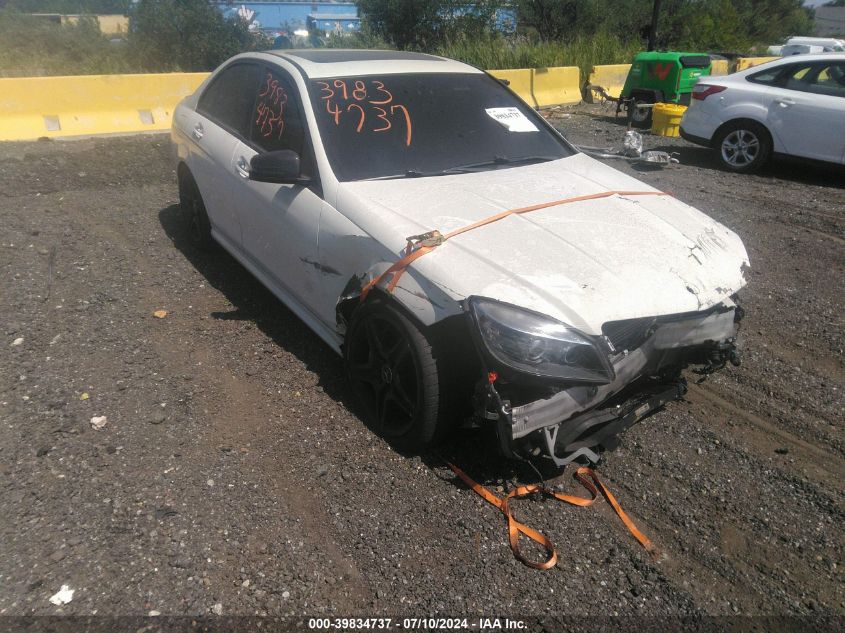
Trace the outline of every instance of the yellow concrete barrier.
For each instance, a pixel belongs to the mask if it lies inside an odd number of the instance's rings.
[[[725,59],[723,60],[713,60],[711,64],[711,76],[723,76],[729,74],[729,60]]]
[[[499,79],[503,79],[508,81],[509,88],[515,92],[527,103],[533,107],[538,107],[532,91],[532,69],[503,69],[501,70],[490,70],[489,73]]]
[[[0,78],[0,140],[27,140],[42,137],[67,137],[163,130],[169,129],[173,110],[180,99],[193,92],[206,77],[208,73],[171,73],[167,74],[103,75],[21,78]]]
[[[577,67],[548,67],[533,69],[498,69],[489,71],[495,78],[508,80],[510,89],[517,93],[524,101],[533,107],[546,107],[554,105],[563,105],[579,103],[581,99],[579,80],[579,71]]]
[[[591,73],[588,78],[588,82],[592,85],[600,86],[606,90],[609,95],[617,97],[621,94],[623,87],[632,64],[614,64],[612,65],[600,65],[594,66]]]
[[[581,100],[580,75],[578,67],[550,67],[532,69],[533,83],[532,87],[535,101],[538,107],[544,107],[556,105],[578,104]]]
[[[11,78],[0,78],[0,141],[30,140],[44,137],[57,138],[167,130],[170,126],[173,109],[183,97],[194,92],[209,73],[171,73],[165,74],[109,75]],[[577,103],[581,100],[578,67],[553,67],[538,69],[511,69],[490,71],[495,77],[508,80],[511,88],[532,107]]]
[[[757,65],[776,60],[781,58],[780,57],[751,57],[739,58],[737,61],[735,72],[738,72]]]

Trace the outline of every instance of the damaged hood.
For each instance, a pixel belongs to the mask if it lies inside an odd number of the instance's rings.
[[[703,310],[726,299],[744,285],[743,268],[748,265],[748,255],[739,237],[722,225],[672,196],[614,196],[556,206],[508,217],[454,237],[412,264],[396,288],[419,296],[419,273],[456,300],[475,295],[493,298],[547,314],[590,334],[600,334],[603,322]],[[340,183],[337,198],[338,209],[395,254],[397,260],[408,236],[438,229],[443,235],[502,211],[613,190],[652,191],[656,189],[582,154],[527,166],[448,176]]]

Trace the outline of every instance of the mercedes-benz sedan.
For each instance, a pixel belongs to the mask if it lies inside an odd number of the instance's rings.
[[[227,61],[175,110],[172,132],[180,193],[198,247],[219,243],[270,289],[342,358],[365,421],[402,450],[420,450],[460,423],[490,427],[507,456],[543,453],[561,465],[580,455],[596,461],[598,451],[615,446],[620,432],[685,391],[681,371],[691,364],[704,374],[739,361],[735,332],[742,313],[735,302],[749,261],[742,243],[733,232],[688,205],[580,153],[502,83],[474,67],[436,56],[386,51],[305,50],[244,54]]]

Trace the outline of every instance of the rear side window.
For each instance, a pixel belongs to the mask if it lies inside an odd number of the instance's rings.
[[[845,98],[845,63],[835,63],[833,64],[823,64],[818,68],[818,72],[814,72],[807,83],[805,90],[817,94],[840,97]]]
[[[748,81],[765,85],[775,85],[779,77],[784,73],[784,68],[781,66],[756,73],[747,77]]]
[[[250,116],[256,96],[256,89],[258,85],[260,70],[259,65],[248,63],[236,63],[223,70],[204,91],[198,102],[197,111],[222,127],[243,138],[248,138]]]
[[[791,67],[789,71],[780,78],[779,85],[787,89],[794,90],[806,90],[809,81],[813,75],[813,66],[808,64],[802,64]]]
[[[289,78],[282,73],[272,68],[266,67],[257,89],[256,98],[252,111],[251,122],[251,141],[263,151],[292,150],[301,155],[303,154],[304,128],[296,91]]]

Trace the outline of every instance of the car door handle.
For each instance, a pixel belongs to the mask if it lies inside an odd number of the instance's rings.
[[[786,108],[795,104],[795,101],[791,99],[779,98],[780,99],[776,99],[776,103],[777,103],[782,107]]]
[[[202,124],[198,122],[194,128],[192,133],[195,139],[199,140],[203,137],[204,133],[204,130]]]
[[[241,177],[245,179],[249,179],[250,175],[249,168],[249,164],[247,160],[242,156],[237,159],[236,165],[236,170]]]

